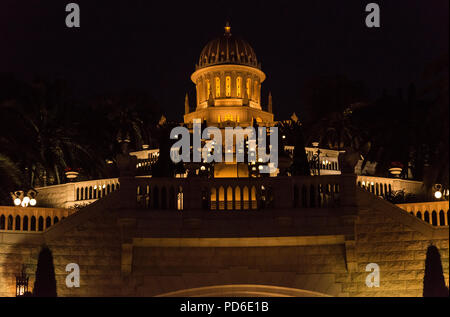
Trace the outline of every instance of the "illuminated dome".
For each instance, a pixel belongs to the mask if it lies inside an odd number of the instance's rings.
[[[224,35],[212,40],[205,46],[201,52],[198,64],[196,65],[196,69],[202,68],[215,65],[232,64],[244,65],[260,69],[255,52],[248,42],[242,39],[232,36],[231,32],[231,28],[227,22]]]

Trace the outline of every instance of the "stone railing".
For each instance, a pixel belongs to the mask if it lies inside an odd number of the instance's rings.
[[[448,226],[449,220],[449,201],[436,201],[434,202],[406,203],[407,204],[397,204],[397,206],[401,208],[422,220],[435,226]]]
[[[119,185],[118,178],[113,178],[109,179],[104,179],[69,183],[58,185],[36,188],[38,194],[37,198],[38,206],[46,207],[65,208],[81,207],[89,204],[101,198],[118,189]]]
[[[131,180],[128,186],[132,187],[132,193],[137,194],[137,204],[138,208],[183,210],[186,209],[225,210],[253,210],[271,208],[314,208],[337,207],[342,203],[342,183],[347,181],[347,187],[349,192],[351,187],[355,188],[355,176],[337,175],[321,176],[244,178],[223,178],[209,179],[197,178],[185,179],[163,178],[138,178]]]
[[[0,206],[0,231],[42,232],[51,226],[63,220],[76,211],[73,209],[50,208],[28,207],[18,207]]]
[[[425,198],[425,191],[423,187],[423,183],[418,181],[400,179],[396,178],[388,178],[369,176],[357,176],[357,182],[358,186],[369,191],[377,196],[385,198],[396,192],[403,190],[407,194],[411,194],[417,197],[421,198]]]

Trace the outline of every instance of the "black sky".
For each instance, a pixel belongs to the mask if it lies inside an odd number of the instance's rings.
[[[185,91],[189,92],[192,104],[195,99],[194,86],[189,79],[203,46],[211,39],[222,34],[225,21],[230,20],[233,33],[242,36],[253,46],[267,78],[263,85],[263,99],[271,89],[277,120],[294,112],[301,115],[300,88],[305,81],[316,76],[343,74],[352,79],[364,81],[374,96],[384,88],[394,90],[418,79],[425,65],[448,51],[448,0],[416,1],[375,1],[381,7],[381,29],[370,29],[365,26],[365,5],[373,1],[338,0],[334,1],[192,1],[74,1],[81,7],[81,27],[77,29],[65,27],[65,5],[71,1],[47,1],[1,0],[0,5],[0,72],[10,72],[21,78],[29,80],[37,75],[46,78],[64,77],[81,97],[133,88],[145,89],[153,96],[170,119],[181,120]]]

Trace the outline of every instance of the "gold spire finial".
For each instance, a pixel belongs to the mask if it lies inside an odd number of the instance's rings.
[[[225,27],[224,26],[225,31],[225,35],[230,36],[231,36],[231,27],[229,22],[227,20]]]

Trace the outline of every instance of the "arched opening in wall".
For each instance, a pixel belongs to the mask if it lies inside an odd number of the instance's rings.
[[[167,191],[165,185],[163,188],[162,186],[161,193],[161,208],[163,209],[167,209]]]
[[[233,285],[219,285],[195,288],[180,290],[175,291],[158,295],[155,297],[329,297],[330,295],[302,289],[298,289],[268,285],[240,284],[235,284]]]
[[[217,209],[217,205],[216,200],[217,202],[217,197],[216,188],[214,187],[211,188],[210,198],[210,202],[211,210],[215,210]]]
[[[52,225],[51,222],[51,218],[52,217],[48,216],[47,215],[45,223],[45,227],[46,229],[50,227]]]
[[[2,215],[0,217],[0,230],[5,230],[5,217],[6,216]]]
[[[17,215],[15,219],[15,230],[17,231],[21,230],[21,219],[19,215]]]
[[[227,189],[227,200],[226,198],[227,204],[227,210],[232,210],[233,208],[233,190],[231,186],[228,186]]]
[[[439,225],[441,226],[445,226],[445,214],[443,210],[440,210],[439,213]]]
[[[58,217],[55,216],[53,220],[54,225],[55,224],[59,222],[59,221]]]
[[[30,222],[30,230],[32,231],[36,231],[36,217],[34,216],[32,216]]]
[[[178,187],[177,200],[177,206],[178,210],[184,210],[184,196],[183,187],[181,186]]]
[[[224,187],[220,185],[218,195],[219,201],[218,199],[219,204],[218,209],[220,210],[224,210],[225,208],[224,195],[225,197],[224,191]]]
[[[94,197],[93,187],[91,185],[88,190],[89,190],[88,194],[86,191],[87,196],[86,194],[86,199],[93,199]]]
[[[418,211],[416,215],[416,217],[422,220],[422,215],[420,211]]]
[[[38,231],[43,231],[44,229],[44,220],[42,216],[41,215],[38,219]]]
[[[426,211],[424,213],[424,221],[428,223],[430,223],[430,220],[429,213],[430,212]]]
[[[437,220],[437,213],[434,209],[432,212],[432,224],[433,226],[437,226],[438,225]]]
[[[384,195],[385,197],[388,196],[389,192],[388,194],[387,184],[385,182],[384,187]]]
[[[247,186],[244,186],[243,191],[243,208],[244,210],[248,210],[249,208],[249,190]]]
[[[157,186],[156,185],[153,189],[153,207],[154,209],[158,209],[159,207],[159,190]]]
[[[9,215],[7,219],[7,230],[13,230],[13,219],[12,215]]]
[[[106,188],[107,189],[107,193],[108,195],[111,191],[111,188],[109,183]]]
[[[28,216],[24,216],[23,219],[23,231],[28,231]]]
[[[177,207],[176,209],[175,203],[177,196],[176,198],[174,187],[172,186],[170,186],[169,191],[169,209],[172,210],[178,209]]]
[[[296,185],[294,185],[293,190],[293,207],[296,208],[298,207],[299,203],[299,199],[298,186]]]
[[[236,186],[235,191],[235,208],[236,210],[240,210],[242,208],[241,195],[241,190],[239,186]]]
[[[76,190],[76,199],[77,201],[80,200],[80,190],[78,187]]]
[[[202,191],[202,208],[203,210],[207,210],[209,209],[208,202],[208,197],[209,197],[207,188],[203,188]]]
[[[311,183],[310,190],[310,200],[309,207],[314,208],[315,206],[315,199],[316,189],[314,185],[312,184]]]
[[[255,186],[252,186],[251,189],[251,193],[250,191],[251,197],[251,204],[252,209],[256,209],[258,208],[257,203],[256,190]]]

